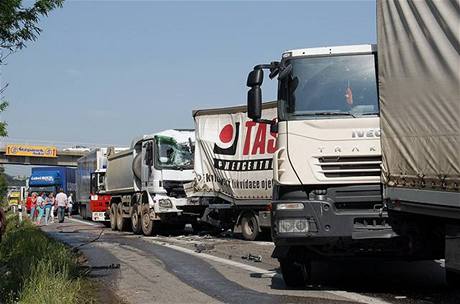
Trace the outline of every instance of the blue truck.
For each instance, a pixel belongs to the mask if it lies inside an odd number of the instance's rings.
[[[29,193],[35,192],[39,193],[43,192],[48,193],[52,192],[56,194],[61,188],[67,195],[71,194],[75,200],[76,184],[76,168],[60,167],[33,167],[31,175],[29,179],[28,188]]]

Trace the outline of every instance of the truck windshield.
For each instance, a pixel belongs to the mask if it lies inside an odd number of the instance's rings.
[[[292,67],[292,73],[285,84],[281,85],[286,89],[286,118],[291,120],[306,119],[358,117],[365,115],[379,115],[375,63],[374,54],[356,55],[301,58],[288,60]]]
[[[156,164],[159,169],[193,169],[193,155],[191,149],[189,145],[184,143],[177,143],[172,137],[157,136],[157,143]]]

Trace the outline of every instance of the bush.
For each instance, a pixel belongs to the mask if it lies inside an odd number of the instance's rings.
[[[27,220],[19,224],[17,216],[8,216],[6,232],[0,247],[0,284],[0,303],[10,302],[31,303],[77,303],[77,295],[81,287],[77,259],[64,245],[50,238],[44,233]]]

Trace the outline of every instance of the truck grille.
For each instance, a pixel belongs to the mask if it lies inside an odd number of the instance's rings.
[[[365,185],[361,185],[332,187],[327,190],[327,196],[333,201],[335,206],[337,210],[343,211],[356,210],[377,210],[383,207],[382,198],[382,190],[380,184],[367,184]]]
[[[189,181],[179,181],[165,180],[162,185],[165,190],[167,191],[167,195],[171,197],[179,198],[183,198],[186,197],[185,191],[183,186],[185,182],[186,183],[191,182]]]
[[[319,172],[323,174],[328,178],[355,177],[376,177],[380,176],[381,156],[327,156],[325,157],[319,157],[318,159],[321,170]]]

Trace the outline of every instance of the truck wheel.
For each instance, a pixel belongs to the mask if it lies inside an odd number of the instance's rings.
[[[300,262],[289,258],[282,258],[284,259],[279,259],[281,271],[286,285],[289,287],[301,288],[306,286],[311,280],[311,261],[304,262]]]
[[[119,231],[124,231],[125,229],[126,220],[123,216],[123,209],[122,204],[121,202],[117,204],[117,214],[116,218],[117,228]]]
[[[148,206],[142,208],[142,217],[141,215],[142,223],[142,231],[145,236],[150,236],[153,234],[154,230],[154,223],[151,219],[150,221],[149,209]]]
[[[258,222],[255,216],[251,213],[247,213],[242,217],[241,222],[241,224],[242,234],[245,240],[252,241],[254,241],[257,237],[259,233],[259,229]]]
[[[112,203],[110,209],[110,226],[113,231],[116,231],[117,229],[117,205],[116,203]]]
[[[141,217],[138,211],[138,207],[137,204],[134,204],[132,209],[131,222],[132,230],[134,234],[140,234],[142,231],[142,222]]]
[[[454,289],[460,288],[460,273],[458,273],[454,271],[446,269],[445,272],[445,276],[447,284],[452,288],[456,288]]]

